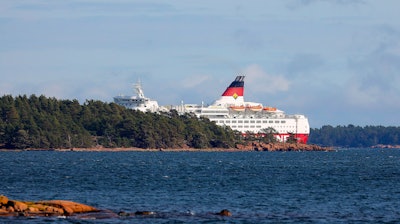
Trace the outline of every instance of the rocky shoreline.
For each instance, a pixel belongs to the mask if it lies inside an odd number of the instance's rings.
[[[322,147],[317,145],[313,145],[297,143],[269,143],[255,142],[251,142],[245,145],[239,144],[235,146],[240,150],[255,151],[333,151],[333,147]]]
[[[375,145],[370,148],[386,149],[400,149],[400,145],[391,145],[377,144],[379,145]]]
[[[122,211],[116,212],[109,210],[103,210],[87,205],[71,201],[63,200],[48,200],[35,202],[29,201],[25,201],[11,200],[7,197],[3,195],[0,195],[0,218],[3,217],[55,217],[62,218],[73,217],[79,219],[110,219],[122,217],[140,217],[144,216],[153,217],[157,217],[158,213],[154,211],[144,211],[128,212]],[[224,209],[219,212],[211,213],[207,215],[220,216],[232,216],[232,213],[228,209]]]
[[[63,216],[61,215],[69,216],[81,213],[97,212],[100,210],[91,206],[70,201],[62,200],[51,200],[34,202],[30,201],[26,201],[10,200],[5,195],[0,195],[0,217],[3,216]]]
[[[333,147],[322,147],[317,145],[313,145],[297,143],[264,143],[254,141],[256,142],[249,142],[245,144],[236,144],[236,148],[205,148],[201,149],[186,147],[170,149],[156,149],[132,148],[134,147],[126,148],[119,147],[115,148],[107,148],[100,146],[92,148],[78,148],[56,149],[30,149],[20,150],[4,149],[0,149],[0,151],[46,151],[77,152],[126,152],[130,151],[145,152],[205,152],[239,152],[262,151],[325,151],[333,151]]]

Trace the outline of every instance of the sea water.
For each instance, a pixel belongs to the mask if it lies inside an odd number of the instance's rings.
[[[102,209],[117,212],[153,211],[156,215],[106,218],[98,220],[80,220],[75,217],[48,217],[28,218],[24,217],[0,218],[0,223],[30,222],[35,223],[51,222],[64,223],[89,223],[93,222],[114,223],[186,223],[190,222],[225,223],[372,223],[380,222],[400,223],[400,149],[341,149],[333,152],[68,152],[44,151],[0,152],[0,193],[12,199],[31,201],[61,199],[87,204]],[[232,217],[221,217],[213,214],[227,208],[232,213]]]

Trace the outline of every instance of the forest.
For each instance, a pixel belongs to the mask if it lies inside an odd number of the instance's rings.
[[[400,127],[388,126],[390,127],[380,126],[355,126],[350,124],[346,126],[338,126],[334,127],[329,125],[322,126],[321,128],[312,128],[310,131],[309,144],[315,144],[325,146],[345,147],[349,148],[366,147],[370,147],[378,145],[400,145]]]
[[[76,100],[62,100],[33,95],[29,96],[24,95],[14,97],[10,95],[5,95],[0,98],[0,148],[7,149],[59,149],[103,147],[107,148],[130,147],[158,149],[175,148],[234,148],[236,144],[245,141],[253,141],[274,142],[273,134],[275,130],[265,130],[263,137],[256,137],[250,133],[246,133],[246,139],[239,133],[228,128],[219,126],[205,118],[198,118],[190,113],[181,115],[174,111],[166,113],[146,113],[127,109],[114,103],[107,103],[88,99],[83,105]],[[308,144],[313,144],[321,146],[346,147],[371,147],[379,144],[386,145],[400,145],[400,127],[368,126],[363,127],[351,125],[335,127],[328,125],[318,128],[311,128]],[[287,140],[293,142],[297,141],[294,137]]]
[[[121,147],[154,148],[179,148],[183,147],[202,148],[218,147],[223,148],[233,147],[235,142],[235,132],[216,125],[207,119],[199,119],[193,115],[188,114],[180,115],[174,112],[160,114],[143,112],[127,109],[114,103],[105,103],[100,101],[88,100],[82,105],[76,100],[59,100],[55,98],[48,98],[42,95],[38,97],[34,95],[27,97],[26,95],[14,97],[6,95],[0,98],[0,148],[13,149],[19,149],[36,148],[40,149],[63,148],[87,148],[99,146],[110,148]]]

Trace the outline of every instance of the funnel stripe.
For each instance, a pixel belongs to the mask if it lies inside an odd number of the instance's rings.
[[[244,90],[244,88],[242,87],[228,87],[222,95],[223,96],[232,96],[237,95],[237,97],[239,96],[243,96]]]

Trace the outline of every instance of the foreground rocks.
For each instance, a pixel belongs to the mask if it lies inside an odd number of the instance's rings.
[[[242,144],[237,144],[236,147],[240,150],[247,151],[279,151],[331,151],[334,149],[327,147],[323,147],[315,145],[311,145],[298,143],[272,143],[252,142],[248,142],[250,143]]]
[[[91,206],[70,201],[62,200],[54,200],[34,202],[26,201],[9,200],[6,196],[0,194],[0,216],[63,216],[72,215],[78,213],[84,213],[100,211],[98,209]]]
[[[51,216],[59,218],[61,217],[65,218],[71,216],[75,219],[82,219],[99,220],[121,218],[144,218],[142,217],[156,218],[181,215],[186,216],[189,214],[185,213],[181,214],[176,212],[170,214],[151,211],[145,211],[127,212],[121,211],[117,213],[110,210],[101,210],[91,206],[71,201],[61,200],[53,200],[33,202],[29,201],[23,201],[11,200],[7,197],[3,195],[0,195],[0,217],[49,217]],[[224,209],[220,211],[221,212],[205,214],[204,217],[213,217],[217,216],[222,217],[229,217],[233,215],[228,209]],[[195,215],[190,213],[189,215]]]

